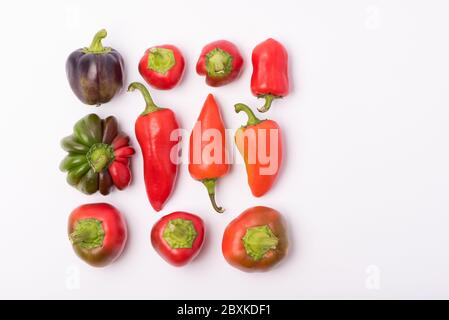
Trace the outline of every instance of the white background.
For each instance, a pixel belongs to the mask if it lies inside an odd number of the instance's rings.
[[[250,1],[172,1],[95,1],[23,1],[1,2],[0,14],[1,52],[1,84],[0,277],[0,298],[289,298],[449,298],[449,147],[449,26],[447,1]],[[212,211],[203,185],[191,179],[184,164],[174,194],[161,213],[155,214],[145,195],[140,151],[133,159],[134,182],[127,190],[104,197],[100,195],[86,196],[67,185],[58,165],[65,153],[59,146],[60,139],[70,133],[74,123],[89,112],[96,112],[101,116],[116,115],[124,131],[130,134],[134,146],[139,150],[134,134],[134,121],[143,109],[144,101],[138,93],[122,93],[111,102],[96,109],[80,103],[69,88],[65,73],[65,60],[73,50],[89,44],[94,33],[104,27],[110,32],[103,44],[115,47],[125,58],[127,83],[141,79],[137,70],[138,62],[146,47],[170,42],[182,49],[188,64],[181,86],[167,92],[151,90],[157,103],[175,110],[183,127],[190,131],[208,92],[214,93],[221,107],[228,128],[237,128],[245,118],[233,112],[233,103],[244,102],[254,106],[259,103],[249,90],[251,49],[258,43],[272,36],[285,44],[291,59],[292,93],[281,101],[276,101],[267,116],[278,121],[284,130],[287,158],[276,187],[260,200],[252,197],[246,183],[244,167],[240,164],[234,166],[231,173],[219,182],[216,199],[228,209],[222,217]],[[254,205],[272,206],[283,213],[289,224],[292,245],[290,255],[279,268],[264,274],[247,274],[228,266],[221,254],[221,237],[225,226],[243,210]],[[105,201],[117,206],[126,216],[130,236],[126,251],[116,263],[104,269],[92,269],[76,257],[66,236],[67,215],[79,204]],[[162,214],[183,210],[199,214],[207,224],[207,243],[197,260],[183,268],[170,267],[156,254],[149,242],[150,227]],[[236,42],[246,61],[243,77],[223,88],[209,88],[195,72],[194,66],[203,44],[222,38]]]

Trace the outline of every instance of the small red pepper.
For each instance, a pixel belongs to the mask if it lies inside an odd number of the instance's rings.
[[[77,208],[70,214],[68,224],[68,234],[74,250],[77,255],[83,260],[89,264],[96,267],[102,267],[108,265],[118,258],[124,249],[127,238],[127,229],[125,221],[122,215],[116,208],[109,204],[105,203],[94,203],[83,205]]]
[[[159,108],[153,101],[150,94],[144,85],[140,83],[134,82],[128,86],[128,91],[140,90],[145,100],[146,106],[144,111],[137,119],[135,125],[135,130],[136,136],[142,150],[144,166],[144,179],[146,187],[147,195],[152,206],[156,211],[160,211],[173,190],[177,175],[178,169],[177,159],[173,158],[177,156],[178,152],[180,137],[176,132],[179,128],[174,112],[167,108]]]
[[[217,206],[215,199],[215,187],[217,179],[227,174],[230,166],[227,161],[225,127],[221,116],[219,108],[212,94],[209,94],[204,104],[190,137],[189,160],[189,171],[191,176],[195,179],[200,181],[206,186],[213,208],[220,213],[225,212],[222,207]]]
[[[153,227],[151,233],[151,242],[155,250],[169,263],[175,266],[182,266],[188,263],[197,256],[203,244],[205,232],[204,224],[201,218],[193,214],[182,212],[175,212],[161,218]]]
[[[211,86],[216,87],[227,84],[238,78],[241,72],[243,63],[243,59],[237,47],[231,42],[224,40],[218,40],[207,45],[203,48],[195,69],[199,75],[206,75],[206,83]]]
[[[222,251],[225,258],[229,264],[243,271],[249,272],[262,271],[267,271],[276,265],[287,255],[289,242],[287,231],[283,218],[279,212],[269,207],[258,206],[247,209],[235,219],[229,223],[224,232],[222,243]]]
[[[185,64],[184,58],[180,50],[175,46],[167,44],[159,46],[152,47],[146,50],[139,64],[139,72],[148,84],[155,88],[165,90],[171,89],[177,85],[183,76]]]
[[[254,196],[259,197],[268,192],[273,185],[278,175],[282,161],[282,140],[280,127],[274,120],[261,120],[257,118],[249,107],[243,104],[235,104],[235,110],[237,113],[242,111],[246,113],[248,117],[247,125],[241,127],[236,131],[235,140],[238,149],[244,159],[248,178],[248,183]]]
[[[252,52],[252,57],[253,71],[251,79],[251,89],[253,94],[259,98],[265,98],[265,105],[257,110],[264,112],[268,111],[273,100],[288,95],[289,91],[288,60],[288,54],[283,45],[274,39],[271,38],[257,45]]]

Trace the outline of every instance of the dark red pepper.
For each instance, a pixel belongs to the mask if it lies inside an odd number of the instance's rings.
[[[196,257],[200,250],[203,244],[205,231],[204,224],[201,218],[193,214],[182,212],[175,212],[161,218],[153,227],[151,233],[151,242],[155,250],[169,263],[175,266],[182,266],[186,264]]]
[[[227,84],[238,78],[241,72],[243,63],[243,59],[237,47],[231,42],[224,40],[219,40],[206,45],[203,49],[196,65],[196,70],[199,75],[206,75],[206,83],[211,86],[216,87]]]
[[[253,94],[259,98],[265,98],[265,105],[257,110],[264,112],[268,111],[273,100],[288,95],[289,91],[288,58],[288,54],[283,45],[274,39],[270,38],[256,46],[252,53],[252,57],[253,71],[251,79],[251,89]]]
[[[185,64],[184,58],[180,50],[175,46],[166,44],[166,45],[157,46],[149,48],[141,59],[139,65],[139,72],[148,84],[155,88],[164,90],[171,89],[177,85],[183,76]]]
[[[142,83],[133,82],[128,86],[128,91],[138,90],[142,93],[146,103],[146,107],[144,111],[137,119],[135,125],[135,132],[142,151],[144,164],[144,178],[148,197],[152,206],[156,211],[160,211],[173,190],[177,175],[178,169],[177,159],[172,157],[177,157],[180,138],[179,134],[176,134],[179,126],[173,111],[167,108],[159,108],[153,101],[146,87]]]

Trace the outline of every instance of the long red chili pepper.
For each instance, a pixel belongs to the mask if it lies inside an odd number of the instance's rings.
[[[244,159],[248,178],[248,183],[254,196],[259,197],[269,191],[277,178],[282,162],[282,143],[281,130],[278,124],[272,120],[261,120],[257,118],[249,107],[240,103],[235,105],[235,110],[237,113],[242,111],[246,113],[248,117],[247,125],[241,127],[236,131],[235,140],[238,149]]]
[[[229,165],[227,162],[225,129],[219,108],[212,94],[209,94],[206,100],[190,137],[189,160],[189,172],[193,178],[200,181],[206,186],[213,208],[220,213],[224,212],[224,208],[217,206],[215,200],[215,187],[217,179],[227,174],[229,170]]]
[[[253,51],[252,56],[253,71],[251,81],[251,89],[253,94],[259,98],[265,98],[265,105],[257,110],[264,112],[268,111],[273,100],[288,95],[289,91],[288,60],[288,54],[283,45],[274,39],[270,38],[256,46]]]
[[[142,151],[144,164],[144,178],[148,197],[152,206],[156,211],[160,211],[173,190],[178,170],[178,165],[176,159],[172,159],[172,155],[177,155],[177,151],[179,146],[180,137],[175,135],[175,130],[179,130],[179,126],[173,111],[167,108],[159,108],[153,101],[150,94],[144,85],[140,83],[134,82],[128,86],[128,91],[140,90],[145,100],[146,106],[144,111],[137,119],[135,125],[135,132]]]

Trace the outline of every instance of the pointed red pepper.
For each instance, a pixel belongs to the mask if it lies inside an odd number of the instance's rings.
[[[252,57],[253,71],[251,79],[251,88],[253,95],[259,98],[265,98],[265,105],[257,110],[264,112],[268,111],[273,100],[288,95],[289,91],[288,58],[288,54],[283,45],[274,39],[270,38],[256,46],[252,53]]]
[[[243,59],[237,47],[231,42],[224,40],[220,40],[211,43],[205,46],[202,51],[196,66],[196,70],[199,75],[205,75],[207,84],[214,87],[222,86],[229,83],[238,78],[241,72],[243,63]]]
[[[152,206],[156,211],[160,211],[166,201],[172,193],[176,179],[178,170],[178,163],[172,157],[178,154],[178,150],[180,138],[176,133],[179,128],[174,112],[167,108],[159,108],[153,101],[150,94],[144,85],[140,83],[134,82],[128,86],[128,91],[140,90],[146,102],[146,107],[144,111],[137,119],[135,125],[135,132],[142,151],[144,164],[144,178],[146,187],[147,195]]]
[[[212,206],[219,213],[224,212],[224,209],[216,204],[215,197],[215,188],[217,179],[227,174],[230,167],[227,161],[225,127],[221,116],[219,107],[212,94],[209,94],[204,104],[190,137],[189,160],[189,170],[190,174],[193,178],[202,182],[207,189]]]

